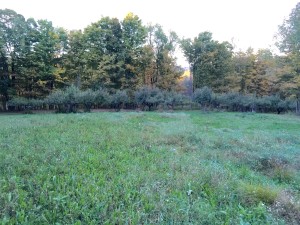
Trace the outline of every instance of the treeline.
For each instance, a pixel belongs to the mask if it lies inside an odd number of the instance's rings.
[[[54,91],[74,84],[82,90],[104,88],[111,90],[120,90],[129,89],[133,91],[143,86],[156,87],[165,90],[177,90],[177,81],[184,71],[176,63],[174,52],[179,39],[175,32],[165,33],[160,25],[144,26],[138,16],[129,13],[121,22],[115,18],[104,17],[82,30],[77,30],[69,32],[62,28],[55,28],[50,21],[44,20],[36,21],[32,18],[26,19],[12,10],[0,10],[0,96],[5,110],[7,101],[15,97],[34,99],[42,98]]]
[[[181,40],[181,46],[183,51],[190,66],[193,76],[193,85],[194,89],[209,85],[215,92],[222,93],[233,91],[246,95],[250,94],[258,96],[273,95],[278,95],[282,98],[287,98],[298,99],[298,106],[300,103],[300,33],[300,3],[298,3],[289,16],[279,27],[277,35],[277,46],[283,54],[277,55],[273,54],[269,49],[261,49],[255,53],[250,47],[247,51],[233,51],[233,46],[227,42],[220,42],[213,40],[211,33],[207,32],[200,33],[195,39],[185,39]]]
[[[285,54],[277,55],[273,54],[269,49],[262,49],[256,52],[249,48],[246,52],[235,51],[231,43],[214,41],[211,33],[207,32],[200,33],[195,39],[179,39],[175,32],[166,33],[160,25],[144,25],[137,15],[130,13],[121,21],[115,18],[105,17],[81,30],[68,31],[62,28],[55,28],[50,21],[44,20],[36,21],[32,18],[26,19],[12,10],[6,9],[0,11],[0,99],[2,103],[0,109],[8,110],[8,102],[12,106],[13,102],[24,101],[35,103],[49,101],[50,97],[59,99],[66,91],[76,87],[81,94],[80,101],[84,106],[84,96],[92,93],[98,95],[100,90],[107,92],[107,108],[114,104],[112,99],[126,95],[129,102],[122,102],[122,107],[139,104],[134,96],[142,90],[157,92],[165,96],[169,93],[183,96],[187,99],[192,99],[192,95],[197,93],[197,89],[208,87],[213,92],[214,100],[206,105],[215,108],[226,108],[230,110],[240,110],[267,111],[261,102],[274,102],[275,97],[279,102],[295,102],[296,111],[300,114],[300,39],[299,35],[300,3],[298,3],[291,13],[289,19],[285,20],[279,28],[278,35],[278,47]],[[177,47],[181,48],[190,66],[192,78],[182,78],[183,69],[176,64],[175,51]],[[225,105],[225,99],[230,97],[235,101],[246,102],[254,107],[246,107],[246,103],[235,107]],[[52,104],[59,108],[59,104]],[[149,103],[150,108],[154,107]]]
[[[89,112],[93,109],[112,109],[116,111],[123,109],[137,109],[150,111],[160,109],[164,110],[185,109],[217,110],[225,111],[252,112],[274,112],[279,113],[293,110],[296,108],[295,101],[281,99],[278,95],[258,97],[253,95],[243,95],[236,92],[232,92],[220,94],[214,93],[211,88],[205,87],[195,90],[192,97],[173,91],[164,91],[157,88],[142,87],[134,92],[123,90],[118,90],[112,93],[105,89],[101,89],[94,91],[90,89],[83,91],[73,85],[63,90],[58,90],[53,92],[44,99],[36,99],[16,98],[9,101],[8,105],[12,110],[30,113],[34,110],[52,109],[60,113],[73,113],[81,111]]]

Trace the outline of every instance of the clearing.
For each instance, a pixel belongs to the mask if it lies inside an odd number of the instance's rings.
[[[292,115],[257,114],[247,113],[205,113],[197,111],[188,112],[139,112],[60,114],[0,115],[0,224],[7,224],[195,224],[297,224],[300,218],[300,118]]]

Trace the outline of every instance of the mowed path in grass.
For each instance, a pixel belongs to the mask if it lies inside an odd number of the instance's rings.
[[[0,223],[5,224],[184,224],[297,224],[300,219],[300,118],[292,115],[232,113],[205,113],[197,111],[189,112],[138,112],[62,114],[6,115],[0,116]]]

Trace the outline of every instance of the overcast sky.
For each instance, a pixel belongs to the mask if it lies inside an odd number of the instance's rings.
[[[145,24],[150,23],[158,23],[162,25],[166,31],[173,30],[181,37],[195,37],[199,33],[205,31],[209,31],[213,33],[213,38],[220,41],[229,41],[235,44],[237,49],[245,50],[250,46],[255,49],[264,48],[274,48],[274,36],[278,29],[278,25],[282,24],[284,18],[288,18],[291,11],[296,5],[299,0],[173,0],[72,0],[0,0],[0,8],[3,9],[7,8],[12,9],[21,14],[27,18],[32,17],[36,19],[46,19],[52,21],[55,26],[60,26],[69,30],[76,29],[82,29],[91,23],[97,21],[103,16],[117,17],[122,20],[128,12],[132,12],[140,17]],[[181,58],[179,64],[185,64]]]

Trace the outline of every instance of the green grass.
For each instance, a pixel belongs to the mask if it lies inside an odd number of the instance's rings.
[[[0,116],[0,224],[6,224],[297,224],[300,220],[300,117],[289,115],[226,113],[204,113],[193,111],[189,112],[160,113],[156,112],[136,112],[75,114],[5,115]]]

